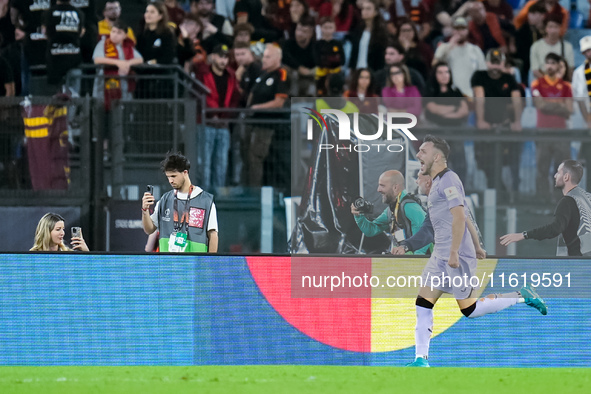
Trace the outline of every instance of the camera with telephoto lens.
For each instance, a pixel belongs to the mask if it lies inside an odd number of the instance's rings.
[[[358,197],[354,200],[353,205],[360,213],[367,214],[371,214],[373,211],[373,204],[367,200],[362,197]]]

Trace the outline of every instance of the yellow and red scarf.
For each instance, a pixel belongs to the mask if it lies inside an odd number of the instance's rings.
[[[122,97],[121,84],[120,78],[118,78],[118,67],[106,67],[104,71],[105,76],[112,75],[116,77],[109,78],[105,77],[105,87],[104,91],[105,105],[106,110],[110,110],[112,100],[120,99]],[[107,37],[104,45],[105,58],[120,59],[118,50],[116,45],[111,41],[110,37]],[[123,41],[122,46],[125,60],[133,59],[134,55],[134,43],[131,39],[127,38]],[[132,79],[128,79],[128,92],[132,92],[135,88],[135,81]]]

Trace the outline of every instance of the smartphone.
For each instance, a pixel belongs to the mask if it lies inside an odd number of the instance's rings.
[[[146,188],[146,192],[150,193],[152,196],[153,194],[154,187],[151,185],[147,185]]]
[[[81,227],[72,227],[71,230],[71,236],[74,237],[81,237]]]

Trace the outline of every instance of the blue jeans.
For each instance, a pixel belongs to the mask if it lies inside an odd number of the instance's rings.
[[[228,154],[230,146],[230,134],[228,128],[218,128],[210,126],[206,126],[199,130],[197,139],[199,158],[198,168],[200,175],[200,185],[198,185],[208,192],[211,188],[225,186],[228,163]]]

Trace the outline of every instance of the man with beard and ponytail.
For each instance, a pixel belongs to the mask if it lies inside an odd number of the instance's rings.
[[[429,367],[428,358],[430,340],[433,328],[433,307],[444,292],[453,294],[461,311],[466,317],[474,318],[497,312],[522,302],[538,310],[542,315],[547,315],[547,306],[531,286],[522,287],[519,292],[500,294],[493,294],[477,299],[469,280],[476,274],[477,258],[472,238],[466,221],[465,212],[466,201],[463,185],[458,176],[446,166],[450,149],[448,143],[443,139],[427,134],[416,157],[421,164],[421,173],[431,176],[433,182],[428,198],[428,210],[434,233],[434,249],[422,274],[421,286],[416,301],[417,322],[415,331],[416,353],[415,361],[407,365],[413,367]],[[445,279],[438,284],[431,279],[436,277]]]
[[[554,220],[546,225],[520,233],[507,234],[501,237],[501,245],[506,246],[514,242],[518,242],[527,239],[543,240],[558,237],[557,256],[591,256],[591,214],[591,194],[587,192],[578,185],[583,175],[583,167],[580,162],[573,160],[564,160],[560,165],[555,175],[555,187],[562,191],[563,196],[558,202],[554,215]]]

